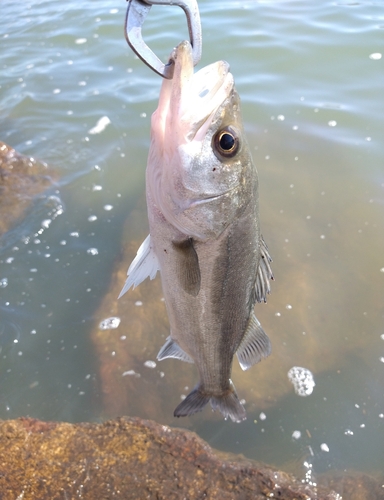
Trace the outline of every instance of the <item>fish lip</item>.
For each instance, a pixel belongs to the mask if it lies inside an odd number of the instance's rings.
[[[234,90],[234,80],[233,76],[230,72],[230,65],[225,61],[219,61],[203,68],[193,75],[192,83],[194,96],[197,103],[194,119],[190,121],[192,122],[190,133],[188,137],[191,140],[195,140],[199,141],[203,139],[212,123],[218,111]]]
[[[174,51],[174,57],[175,66],[173,79],[163,83],[159,104],[160,112],[163,116],[163,131],[167,128],[168,132],[182,137],[181,142],[190,142],[194,140],[202,140],[217,112],[231,93],[234,87],[234,81],[229,64],[225,61],[218,61],[202,68],[195,73],[194,70],[192,49],[189,42],[185,41],[178,45]],[[178,127],[174,127],[177,122]]]

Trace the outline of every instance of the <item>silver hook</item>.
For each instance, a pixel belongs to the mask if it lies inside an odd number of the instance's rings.
[[[175,5],[181,7],[185,12],[187,19],[190,40],[192,48],[194,66],[200,61],[202,50],[202,41],[200,17],[197,2],[197,0],[128,0],[128,4],[125,21],[125,37],[128,44],[141,60],[157,73],[161,76],[167,79],[173,79],[174,63],[172,56],[167,64],[162,63],[161,61],[146,44],[142,37],[142,26],[146,17],[150,10],[152,5]]]

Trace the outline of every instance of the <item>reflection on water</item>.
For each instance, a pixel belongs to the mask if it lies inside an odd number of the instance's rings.
[[[257,315],[273,343],[272,356],[245,374],[235,365],[233,377],[240,397],[244,397],[249,420],[237,426],[207,411],[189,419],[175,420],[171,412],[196,378],[195,367],[173,360],[155,363],[157,353],[169,331],[159,280],[144,283],[117,302],[129,263],[148,230],[144,200],[144,170],[149,142],[149,120],[157,100],[161,80],[131,54],[123,37],[124,6],[112,9],[107,2],[18,2],[2,1],[0,112],[0,138],[26,155],[42,159],[58,171],[58,186],[44,198],[35,200],[23,222],[0,237],[0,419],[23,415],[68,421],[97,420],[119,414],[131,414],[193,429],[214,446],[287,468],[309,481],[329,469],[357,469],[381,474],[384,461],[384,398],[382,389],[384,364],[384,257],[384,175],[381,139],[383,102],[381,49],[384,20],[380,2],[231,2],[219,9],[213,0],[200,0],[204,42],[202,66],[223,57],[229,61],[242,100],[245,126],[259,173],[262,230],[272,254],[276,279],[268,304],[257,307]],[[152,8],[145,35],[164,57],[184,33],[178,9]],[[287,374],[295,366],[310,370],[316,384],[308,397],[297,396]]]

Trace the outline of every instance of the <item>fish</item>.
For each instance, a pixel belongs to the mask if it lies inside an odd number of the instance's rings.
[[[201,380],[174,410],[174,417],[188,416],[200,411],[210,402],[213,410],[219,410],[225,419],[240,422],[246,418],[246,411],[239,399],[231,378],[232,363],[235,353],[242,369],[246,370],[271,353],[271,343],[254,313],[255,302],[266,302],[273,276],[269,251],[260,232],[258,198],[258,176],[246,139],[241,116],[240,101],[228,63],[222,60],[206,66],[195,73],[190,42],[184,40],[173,51],[174,71],[173,79],[162,81],[158,107],[151,117],[151,139],[146,172],[146,196],[150,233],[140,247],[128,270],[128,277],[119,297],[148,277],[153,280],[159,270],[171,333],[156,357],[160,361],[171,357],[196,365]]]

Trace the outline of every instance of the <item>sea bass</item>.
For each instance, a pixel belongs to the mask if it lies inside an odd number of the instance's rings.
[[[146,189],[150,234],[142,244],[128,271],[128,277],[120,296],[132,286],[136,286],[147,277],[153,279],[159,269],[170,326],[170,334],[156,359],[175,358],[196,364],[201,381],[173,412],[175,416],[187,416],[201,410],[210,401],[213,409],[218,409],[225,416],[238,423],[246,418],[246,412],[239,400],[230,377],[233,358],[236,352],[242,370],[246,370],[271,353],[270,342],[253,312],[255,303],[265,301],[273,278],[268,250],[259,230],[258,191],[258,178],[244,134],[240,112],[240,101],[228,63],[221,60],[194,73],[191,44],[183,41],[174,51],[173,58],[175,66],[173,79],[163,81],[157,110],[153,114],[151,124],[151,142],[146,173]]]

